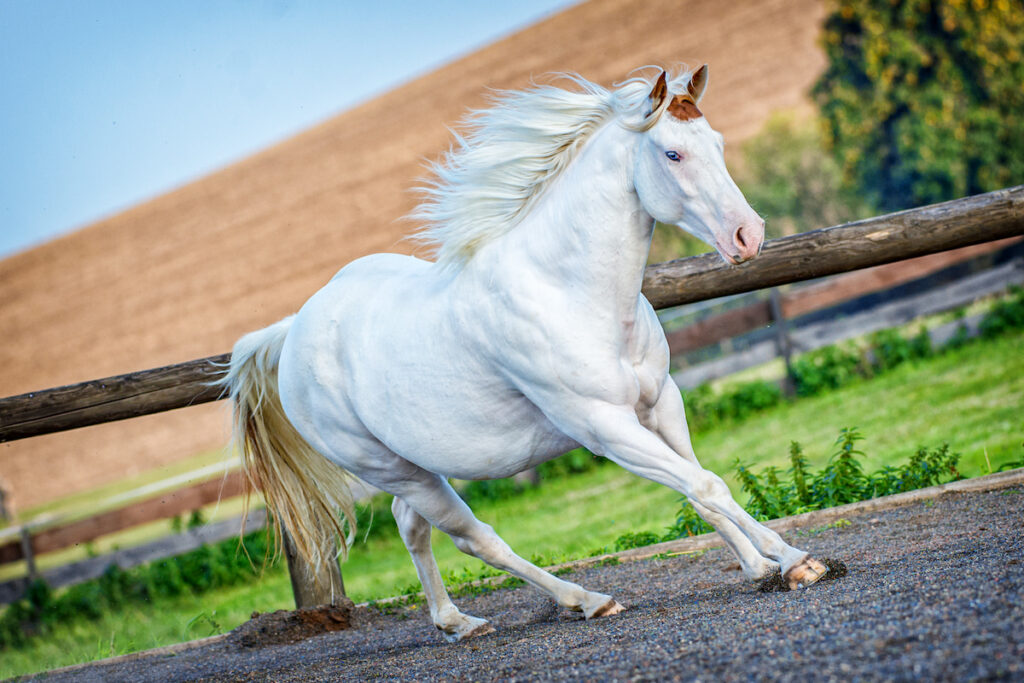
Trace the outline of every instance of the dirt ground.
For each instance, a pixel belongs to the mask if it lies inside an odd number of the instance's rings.
[[[739,575],[732,557],[725,550],[588,568],[569,574],[568,579],[615,596],[628,609],[620,615],[587,622],[531,588],[501,590],[458,601],[462,610],[490,619],[496,633],[450,645],[436,633],[422,607],[386,610],[361,607],[352,612],[353,629],[321,634],[295,643],[257,648],[243,646],[230,638],[171,656],[152,656],[45,676],[47,681],[281,681],[390,680],[843,680],[1021,680],[1024,676],[1024,582],[1022,524],[1023,486],[998,491],[950,494],[892,509],[849,516],[849,524],[796,530],[785,535],[790,541],[816,555],[843,561],[849,574],[798,592],[763,592]]]
[[[573,7],[398,88],[224,170],[55,241],[0,261],[0,397],[227,352],[238,337],[293,312],[346,262],[374,251],[411,251],[412,243],[401,240],[416,227],[400,219],[416,202],[411,189],[424,172],[423,159],[436,158],[449,144],[448,130],[468,108],[483,105],[486,88],[520,88],[552,71],[574,71],[608,86],[645,64],[711,63],[711,82],[701,109],[728,140],[728,150],[758,131],[774,110],[808,107],[806,93],[825,63],[816,41],[825,9],[822,0],[736,0],[725,4],[700,0],[592,0]],[[0,445],[0,476],[12,491],[18,510],[156,468],[223,445],[227,436],[223,407],[210,405]]]

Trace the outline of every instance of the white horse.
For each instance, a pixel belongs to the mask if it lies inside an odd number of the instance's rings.
[[[449,599],[430,547],[431,526],[449,535],[461,550],[522,579],[589,619],[622,611],[615,599],[553,576],[516,555],[459,497],[447,480],[509,477],[581,445],[633,472],[684,493],[738,556],[745,576],[757,579],[779,567],[792,588],[812,584],[826,568],[753,519],[733,500],[723,479],[699,466],[691,445],[680,392],[669,376],[667,339],[640,287],[655,220],[678,226],[712,245],[726,261],[737,265],[759,254],[764,226],[726,171],[722,139],[697,109],[708,75],[707,66],[671,79],[634,77],[612,92],[575,76],[573,92],[549,86],[499,94],[493,107],[470,115],[466,134],[435,168],[436,178],[416,215],[428,224],[423,236],[437,245],[437,263],[395,254],[371,255],[348,264],[294,316],[239,340],[224,382],[235,402],[235,427],[248,473],[307,561],[322,566],[329,537],[339,534],[344,554],[355,524],[346,471],[394,496],[393,513],[422,583],[434,624],[451,640],[493,631],[486,620],[462,613]]]

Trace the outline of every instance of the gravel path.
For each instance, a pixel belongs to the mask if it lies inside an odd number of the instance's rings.
[[[797,593],[761,593],[741,577],[727,551],[717,548],[701,555],[648,560],[579,570],[568,577],[591,589],[613,594],[628,610],[620,615],[588,622],[560,608],[533,589],[502,590],[459,602],[465,611],[489,618],[498,631],[482,638],[447,645],[433,629],[423,609],[403,609],[391,615],[361,608],[354,630],[322,635],[293,645],[244,650],[223,642],[169,656],[154,656],[46,676],[47,681],[320,681],[377,679],[510,680],[797,680],[1024,680],[1024,539],[1024,486],[990,492],[951,494],[902,507],[850,517],[848,526],[792,532],[785,536],[817,556],[844,560],[850,575]]]

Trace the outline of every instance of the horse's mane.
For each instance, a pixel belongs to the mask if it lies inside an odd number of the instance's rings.
[[[495,91],[490,108],[471,111],[461,123],[464,134],[453,132],[455,143],[439,162],[429,165],[435,177],[419,188],[424,200],[409,217],[426,223],[415,239],[434,246],[438,263],[455,268],[467,262],[482,245],[510,231],[531,208],[547,187],[571,162],[591,135],[609,121],[618,118],[623,125],[639,131],[652,127],[665,109],[647,112],[649,94],[661,69],[650,75],[639,75],[622,82],[613,92],[572,73],[559,75],[577,87],[573,91],[541,84],[522,91]],[[670,92],[685,91],[691,74],[685,67],[670,79]]]

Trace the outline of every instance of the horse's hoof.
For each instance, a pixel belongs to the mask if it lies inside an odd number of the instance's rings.
[[[800,563],[792,567],[785,573],[784,578],[788,585],[790,590],[796,590],[800,588],[805,588],[813,584],[823,577],[828,571],[827,567],[820,562],[808,556]]]
[[[612,598],[609,598],[607,602],[597,608],[587,615],[585,612],[585,618],[589,620],[590,619],[614,615],[626,610],[622,605]]]
[[[478,637],[486,635],[495,631],[495,628],[486,620],[476,617],[467,617],[464,622],[451,630],[446,630],[439,626],[437,627],[443,632],[445,639],[449,642],[457,642],[465,639]]]

